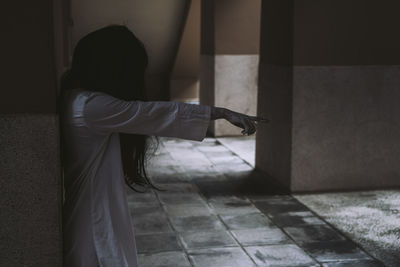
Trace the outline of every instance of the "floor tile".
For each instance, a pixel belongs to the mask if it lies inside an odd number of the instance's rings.
[[[254,170],[246,170],[244,171],[240,171],[225,173],[225,177],[226,175],[229,179],[234,181],[239,180],[246,181],[251,177]]]
[[[181,251],[182,249],[180,245],[177,237],[175,233],[157,233],[155,234],[145,234],[135,235],[136,243],[137,245],[138,253],[146,253],[144,252],[152,253],[164,251]]]
[[[135,210],[135,209],[147,207],[148,208],[156,208],[161,206],[161,203],[157,200],[153,201],[145,202],[131,202],[133,201],[128,202],[128,206],[131,211]]]
[[[138,255],[138,259],[140,267],[191,267],[191,265],[185,254],[182,252],[159,252],[161,253],[144,254],[140,254]]]
[[[292,243],[288,236],[284,233],[278,228],[253,228],[255,229],[233,230],[231,232],[239,242],[241,244],[244,246],[260,245],[281,244],[288,243]]]
[[[165,160],[161,160],[162,164],[160,164],[160,160],[154,161],[152,161],[152,164],[154,164],[154,168],[148,168],[148,172],[147,172],[151,177],[156,176],[173,176],[181,170],[179,163],[180,162],[177,162],[172,159],[163,159]]]
[[[225,173],[246,171],[250,171],[254,168],[246,163],[232,164],[228,163],[226,164],[220,164],[216,165],[216,169],[221,172]]]
[[[163,145],[166,147],[189,147],[193,146],[191,141],[185,140],[169,137],[163,137]]]
[[[336,241],[345,240],[345,238],[338,232],[334,229],[326,225],[307,225],[309,226],[287,227],[283,228],[296,242],[304,244],[305,243],[309,243],[323,241]]]
[[[268,194],[270,195],[252,195],[248,197],[251,200],[256,202],[258,201],[262,201],[260,202],[266,201],[272,203],[277,203],[282,202],[289,201],[293,200],[293,197],[287,194],[278,194],[274,195]]]
[[[183,232],[179,234],[183,244],[186,249],[207,248],[215,247],[238,246],[237,242],[236,242],[228,232],[224,230],[217,231],[206,231],[198,232],[200,231],[192,232]]]
[[[322,266],[325,267],[382,267],[386,266],[377,261],[373,260],[357,260],[353,261],[343,261],[335,262],[323,263]]]
[[[321,262],[325,262],[343,260],[361,260],[366,259],[371,260],[371,257],[366,254],[359,248],[355,244],[350,241],[343,241],[329,242],[323,241],[325,242],[319,242],[306,244],[302,247],[311,254],[316,259]]]
[[[220,222],[216,216],[212,215],[213,216],[201,216],[179,217],[171,217],[171,222],[174,227],[178,232],[197,231],[208,231],[225,229],[221,222]]]
[[[257,264],[257,266],[318,266],[316,262],[302,250],[302,249],[295,245],[290,244],[288,245],[279,245],[259,246],[255,246],[245,247],[245,249],[254,260]]]
[[[135,234],[154,233],[168,232],[172,232],[172,228],[169,224],[166,214],[163,212],[157,212],[149,214],[148,214],[144,216],[132,216],[133,227],[134,229]]]
[[[158,193],[161,203],[170,205],[177,204],[201,204],[206,203],[198,193],[189,193],[171,194],[167,193],[165,194],[161,192],[162,193]]]
[[[309,209],[302,204],[295,200],[293,199],[289,199],[291,200],[280,200],[274,201],[270,200],[260,201],[253,201],[254,205],[264,213],[272,216],[272,215],[290,212],[310,211],[309,210]]]
[[[308,211],[303,211],[301,212],[291,212],[280,214],[274,214],[270,215],[270,219],[276,224],[281,227],[295,226],[308,225],[312,225],[316,224],[317,225],[326,224],[326,223],[312,213]]]
[[[194,146],[192,144],[188,143],[184,144],[186,143],[181,142],[181,143],[174,145],[165,144],[165,148],[171,155],[175,153],[179,157],[183,156],[186,154],[192,154],[193,151],[196,151]]]
[[[276,185],[272,183],[268,177],[263,177],[259,175],[253,175],[254,170],[250,171],[245,171],[242,178],[242,174],[238,175],[238,172],[230,173],[223,173],[228,179],[224,181],[212,181],[214,180],[204,181],[198,179],[194,181],[197,186],[201,192],[206,198],[210,198],[218,196],[232,196],[257,195],[262,195],[269,194],[272,192],[280,191],[283,190]]]
[[[182,164],[182,169],[188,172],[188,173],[195,172],[200,172],[207,173],[211,171],[216,171],[215,167],[215,163],[214,165],[209,159],[207,162],[201,161],[203,162],[198,162],[195,160],[191,161],[189,161],[184,164]]]
[[[133,218],[141,217],[149,214],[162,213],[164,212],[162,207],[158,202],[158,205],[156,206],[136,206],[131,204],[133,203],[128,203],[128,206],[130,210],[131,216],[133,216]]]
[[[149,192],[144,193],[132,192],[128,193],[127,196],[128,203],[132,205],[133,206],[155,206],[159,205],[159,202],[156,196],[153,192],[154,191],[149,190]],[[130,189],[129,189],[129,190],[133,191]]]
[[[225,181],[225,183],[229,183],[225,176],[221,173],[215,170],[216,169],[212,166],[207,166],[209,167],[205,167],[194,169],[196,170],[187,171],[187,176],[190,181],[198,180],[203,181],[208,181],[212,182],[219,181]]]
[[[173,149],[169,150],[171,156],[174,160],[178,161],[182,164],[180,165],[194,166],[203,165],[207,165],[211,163],[205,155],[197,150],[198,149],[190,148],[180,148],[178,149]],[[194,161],[197,164],[193,164]]]
[[[155,184],[159,185],[160,188],[162,184],[163,188],[164,187],[171,183],[178,183],[183,182],[187,180],[187,178],[183,175],[177,173],[173,175],[152,175],[151,177],[151,181]]]
[[[198,146],[197,149],[198,150],[204,153],[215,152],[221,152],[228,153],[232,154],[232,152],[228,149],[225,147],[221,145],[215,145],[213,146]]]
[[[165,205],[166,213],[167,211],[168,216],[173,217],[179,217],[200,216],[208,216],[212,214],[210,209],[209,208],[205,203],[198,203],[194,204],[183,204]]]
[[[256,266],[247,255],[241,248],[231,247],[233,248],[214,248],[191,250],[188,252],[189,256],[194,264],[195,267],[251,267]]]
[[[222,150],[224,151],[206,152],[204,152],[204,153],[212,163],[216,164],[242,164],[243,162],[243,160],[236,155],[231,152],[232,151],[226,150]]]
[[[220,156],[216,157],[210,158],[210,161],[217,166],[223,164],[242,164],[242,160],[239,158],[235,156],[225,156],[223,157]],[[247,167],[246,168],[247,170]]]
[[[211,137],[206,137],[200,142],[196,141],[192,141],[193,145],[220,145],[220,144],[215,138]]]
[[[159,193],[166,194],[170,194],[189,193],[197,193],[199,192],[197,187],[191,183],[187,182],[183,182],[179,183],[170,183],[163,187],[166,191],[164,191]]]
[[[250,164],[250,165],[254,166],[255,164],[255,135],[251,135],[253,136],[248,136],[226,137],[220,137],[216,139],[223,145],[228,148],[236,154],[242,159]]]
[[[168,150],[164,152],[166,153],[161,156],[154,157],[149,159],[148,163],[150,168],[148,173],[167,174],[174,174],[174,171],[176,171],[180,169],[180,162],[171,157],[171,156]]]
[[[234,196],[230,196],[228,197],[218,197],[210,198],[208,201],[210,205],[215,211],[218,214],[228,214],[233,215],[242,214],[255,213],[260,211],[247,199]]]
[[[250,213],[252,214],[238,215],[220,215],[220,217],[226,225],[227,225],[228,229],[235,230],[246,229],[272,227],[274,226],[270,220],[264,214],[260,213]]]

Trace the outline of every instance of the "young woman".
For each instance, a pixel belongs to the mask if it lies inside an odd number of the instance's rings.
[[[152,186],[151,181],[147,178],[144,165],[148,136],[167,136],[200,141],[204,138],[210,120],[225,119],[237,126],[243,128],[242,134],[253,134],[256,130],[256,123],[262,119],[238,113],[224,108],[164,101],[148,102],[145,96],[144,75],[148,60],[144,46],[126,26],[107,26],[91,33],[80,40],[75,48],[71,68],[65,73],[61,83],[62,89],[62,112],[61,117],[65,199],[63,209],[64,267],[138,267],[135,239],[126,197],[125,183],[130,186],[137,184]]]

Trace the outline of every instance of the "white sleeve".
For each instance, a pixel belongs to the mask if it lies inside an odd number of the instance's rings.
[[[101,133],[118,132],[179,138],[191,140],[202,141],[206,134],[210,119],[211,107],[206,105],[187,104],[178,102],[160,101],[147,102],[143,101],[124,101],[104,93],[95,92],[89,95],[83,110],[83,116],[88,127],[93,130]]]

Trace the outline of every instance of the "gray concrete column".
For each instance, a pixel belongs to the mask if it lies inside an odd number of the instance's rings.
[[[244,0],[203,0],[201,12],[201,46],[200,69],[200,103],[224,107],[249,114],[255,114],[257,103],[257,80],[259,55],[259,33],[261,0],[255,0],[250,1]],[[212,123],[211,131],[213,135],[217,136],[230,135],[240,135],[240,129],[231,125],[227,122],[222,120],[218,120]]]
[[[262,4],[262,15],[259,82],[258,113],[271,119],[271,124],[261,126],[257,134],[256,167],[268,173],[292,191],[299,192],[361,189],[400,186],[400,106],[400,51],[400,36],[396,34],[400,19],[396,12],[400,9],[399,1],[389,0],[379,2],[368,0],[335,1],[331,0],[265,0]]]
[[[0,64],[2,88],[0,92],[0,199],[0,217],[0,266],[62,266],[62,231],[61,227],[62,183],[60,175],[59,134],[58,116],[56,112],[56,83],[57,77],[55,65],[61,66],[62,55],[57,56],[57,64],[55,58],[54,41],[53,4],[57,1],[12,1],[4,2],[1,9],[0,24],[2,28],[2,40],[0,44]],[[57,39],[57,43],[61,43],[61,39]]]

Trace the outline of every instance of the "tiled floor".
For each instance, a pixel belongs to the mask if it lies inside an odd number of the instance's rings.
[[[294,195],[294,197],[306,205],[350,238],[361,245],[375,257],[380,260],[387,266],[400,266],[400,189],[394,189],[390,190],[379,190],[351,192],[342,192]]]
[[[252,167],[214,139],[207,139],[202,142],[194,142],[175,139],[162,138],[155,156],[150,160],[149,175],[158,186],[166,191],[149,190],[145,193],[136,193],[128,190],[129,194],[128,199],[131,211],[141,267],[177,267],[184,266],[207,267],[293,266],[383,266],[355,244],[322,220],[305,206],[273,184],[269,178],[253,171]]]

